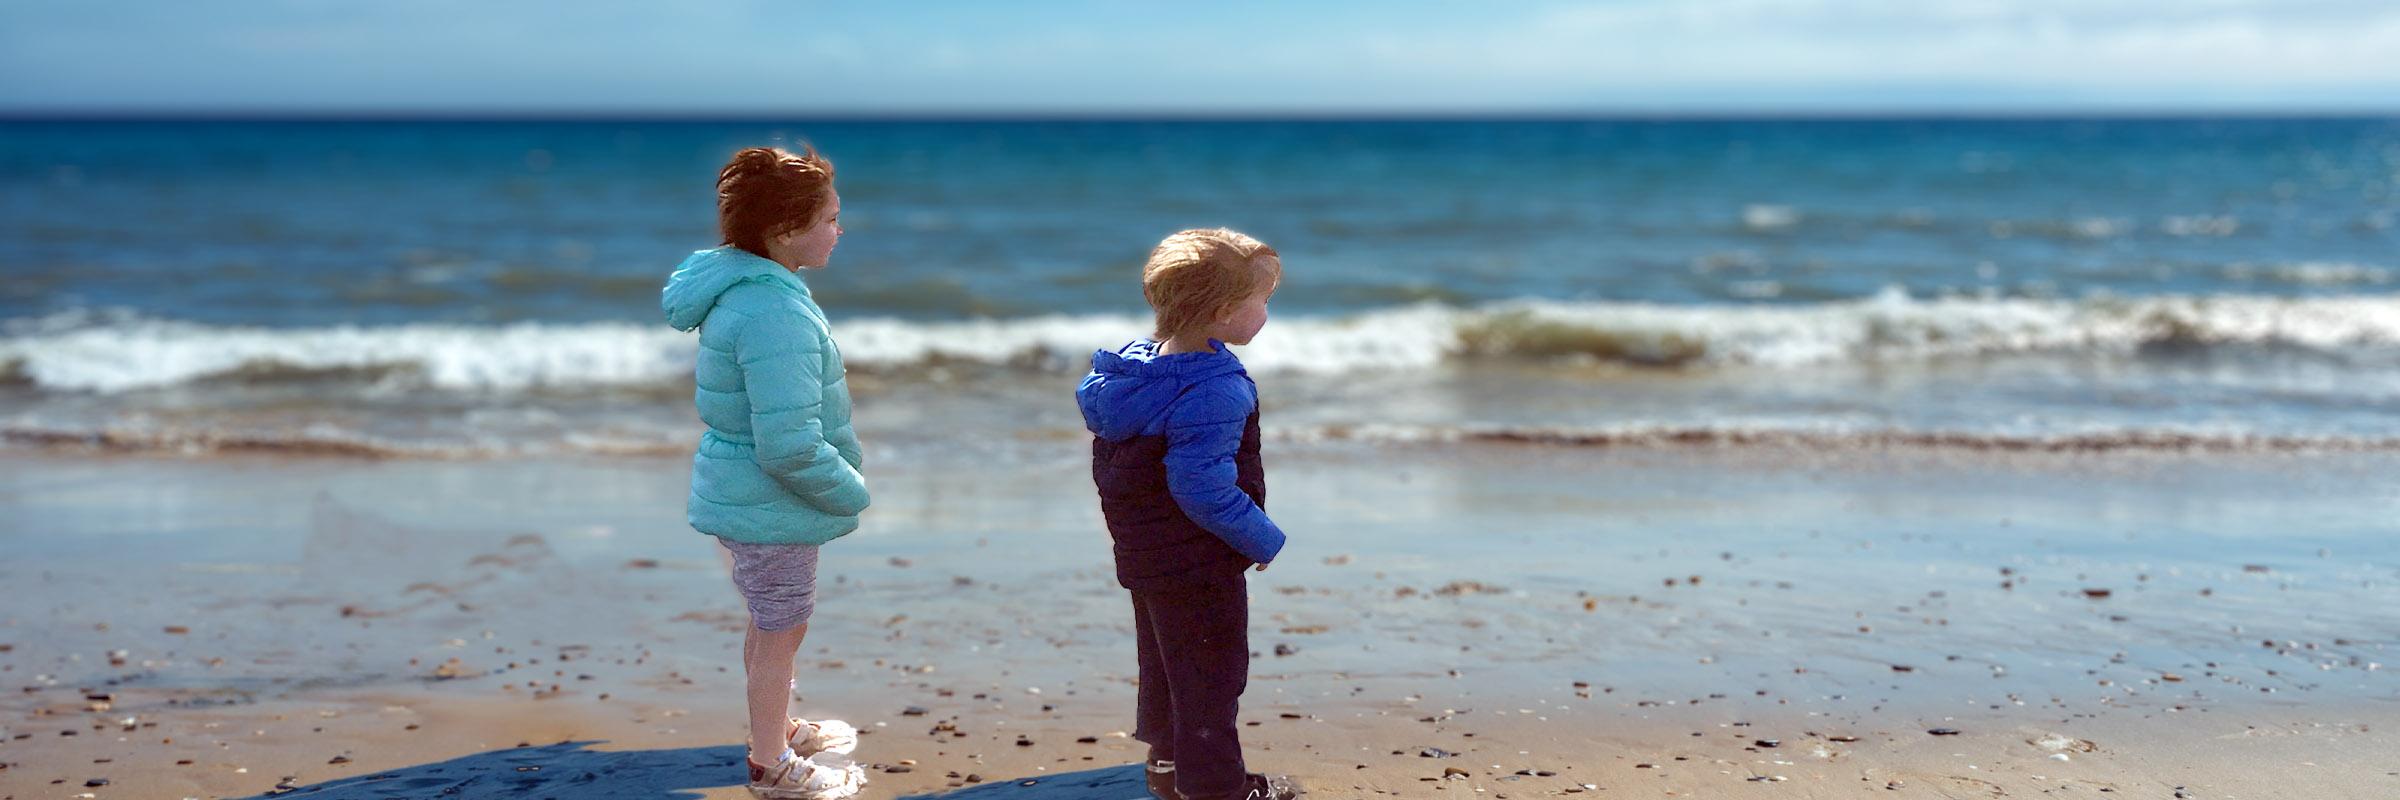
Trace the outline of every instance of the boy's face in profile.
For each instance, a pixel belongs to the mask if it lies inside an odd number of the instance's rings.
[[[1268,303],[1275,290],[1270,287],[1240,301],[1229,308],[1219,327],[1220,336],[1215,337],[1228,344],[1247,346],[1268,320]]]

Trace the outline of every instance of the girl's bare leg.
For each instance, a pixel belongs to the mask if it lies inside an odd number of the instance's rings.
[[[794,659],[807,631],[806,623],[781,631],[763,631],[753,622],[745,636],[744,651],[750,731],[749,750],[751,761],[772,766],[788,745],[790,693],[793,685]]]

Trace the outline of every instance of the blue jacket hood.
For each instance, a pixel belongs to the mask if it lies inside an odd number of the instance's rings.
[[[1161,355],[1162,343],[1140,338],[1113,351],[1102,350],[1094,352],[1092,369],[1077,388],[1077,398],[1088,430],[1105,439],[1116,441],[1162,429],[1167,408],[1190,387],[1216,377],[1245,373],[1242,363],[1216,339],[1208,340],[1212,350]]]
[[[786,284],[806,295],[809,291],[796,274],[777,263],[732,246],[693,252],[670,276],[661,293],[661,307],[670,325],[679,330],[688,331],[698,327],[706,318],[724,292],[739,284],[753,281]]]

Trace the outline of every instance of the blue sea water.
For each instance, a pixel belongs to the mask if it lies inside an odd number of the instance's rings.
[[[1277,246],[1288,270],[1268,333],[1246,353],[1296,430],[1446,435],[1505,432],[1588,439],[1661,432],[2244,442],[2266,439],[2388,446],[2400,431],[2400,119],[2234,119],[446,121],[9,120],[0,127],[0,420],[18,439],[103,436],[174,442],[325,440],[477,447],[489,442],[677,441],[690,344],[657,323],[656,286],[683,253],[714,244],[713,172],[740,145],[813,143],[837,162],[848,233],[830,269],[810,275],[857,367],[906,387],[972,364],[983,386],[1010,386],[998,417],[1072,430],[1041,398],[1087,351],[1142,332],[1138,263],[1158,237],[1182,227],[1232,225]],[[887,403],[941,403],[895,388]]]

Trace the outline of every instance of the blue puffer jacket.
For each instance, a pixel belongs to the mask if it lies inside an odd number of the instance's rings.
[[[687,517],[693,528],[738,543],[821,544],[855,530],[870,499],[861,474],[862,451],[851,425],[852,408],[841,359],[823,313],[797,275],[778,264],[731,246],[695,252],[676,269],[662,291],[662,307],[670,324],[680,330],[701,330],[695,375],[697,412],[707,427],[695,457]]]
[[[1094,433],[1094,478],[1112,538],[1120,584],[1135,590],[1166,589],[1275,559],[1286,537],[1266,513],[1264,470],[1260,459],[1256,387],[1236,357],[1212,339],[1210,351],[1160,355],[1158,342],[1140,339],[1117,350],[1095,352],[1092,369],[1076,392],[1087,428]]]

